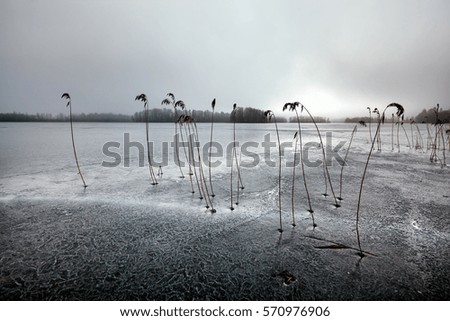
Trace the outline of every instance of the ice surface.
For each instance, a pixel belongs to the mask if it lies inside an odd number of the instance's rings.
[[[119,142],[121,147],[114,150],[124,158],[124,133],[128,133],[131,141],[145,145],[145,124],[74,123],[75,139],[80,163],[88,188],[84,189],[75,168],[68,123],[2,123],[0,127],[0,299],[39,300],[382,300],[449,300],[450,251],[448,246],[450,229],[449,169],[429,161],[429,153],[409,148],[401,131],[401,153],[391,150],[390,124],[382,127],[383,152],[373,152],[362,196],[360,230],[363,250],[372,253],[362,259],[356,254],[355,217],[359,186],[369,147],[368,128],[359,127],[351,147],[344,172],[342,208],[334,208],[332,196],[322,197],[325,187],[322,166],[305,167],[317,227],[313,230],[301,176],[300,164],[296,167],[295,227],[291,226],[291,191],[292,169],[285,165],[293,160],[293,146],[285,148],[282,160],[282,198],[283,234],[278,233],[278,148],[273,146],[269,153],[260,145],[268,132],[272,142],[277,142],[273,124],[238,124],[236,134],[238,143],[255,142],[259,147],[249,148],[253,155],[241,155],[241,173],[245,189],[240,191],[240,204],[230,211],[230,168],[226,164],[226,156],[215,158],[223,163],[212,169],[216,214],[209,212],[196,193],[191,193],[187,166],[183,168],[186,177],[182,179],[169,149],[170,159],[157,186],[151,186],[145,154],[139,155],[138,147],[132,147],[129,156],[130,166],[103,167],[101,162],[112,160],[101,151],[106,142]],[[333,148],[341,141],[346,143],[339,153],[343,158],[354,124],[320,124],[325,144],[327,132],[331,133]],[[155,144],[155,160],[162,159],[164,152],[161,142],[173,140],[174,124],[150,124],[150,135]],[[314,125],[303,124],[303,143],[310,143],[309,157],[312,162],[322,158]],[[215,124],[214,139],[225,149],[232,142],[233,128],[231,124]],[[280,136],[283,143],[293,142],[297,124],[280,124]],[[334,159],[329,167],[335,193],[339,191],[340,164]],[[201,147],[209,140],[209,124],[198,124]],[[282,270],[292,273],[299,281],[289,286],[283,285]],[[265,163],[264,158],[273,160],[275,167]],[[145,167],[139,167],[139,156],[143,157]],[[426,138],[426,128],[421,124],[422,135]],[[261,162],[253,163],[256,154]]]

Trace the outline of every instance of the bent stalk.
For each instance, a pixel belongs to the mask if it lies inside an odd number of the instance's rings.
[[[182,170],[179,154],[179,145],[178,130],[179,122],[178,124],[178,119],[179,119],[177,111],[177,107],[180,107],[183,111],[184,107],[184,102],[182,101],[176,101],[175,98],[174,94],[170,93],[166,95],[170,98],[166,98],[160,103],[163,105],[172,105],[174,109],[175,119],[174,127],[175,129],[175,137],[174,135],[175,143],[175,159],[180,171],[180,178],[184,178],[185,177]],[[181,127],[180,130],[181,132]]]
[[[282,164],[281,153],[281,144],[279,134],[278,127],[274,113],[270,110],[266,110],[264,114],[266,118],[268,118],[269,122],[273,117],[277,135],[279,156],[279,160],[278,185],[278,191],[279,189],[278,196],[279,217],[280,229],[279,227],[279,232],[282,233],[283,232],[282,223],[282,209],[281,202],[282,198],[281,189],[281,168]]]
[[[362,249],[361,245],[359,228],[360,210],[361,200],[363,188],[368,166],[372,153],[373,148],[375,143],[376,137],[379,133],[381,124],[384,122],[385,115],[385,111],[391,107],[397,107],[397,112],[396,114],[399,118],[404,112],[404,108],[399,104],[395,103],[391,103],[383,110],[382,116],[379,120],[377,126],[376,132],[365,164],[361,180],[356,213],[356,233],[359,252],[358,254],[361,258],[365,256]]]
[[[317,125],[317,124],[309,111],[306,107],[302,105],[302,108],[304,108],[308,114],[314,125],[318,134],[322,151],[323,161],[323,165],[325,180],[325,187],[327,187],[327,183],[326,179],[328,178],[328,182],[333,196],[334,201],[334,205],[337,209],[340,205],[337,200],[333,187],[331,180],[331,177],[329,173],[327,162],[326,158],[325,149],[320,131]],[[325,191],[324,196],[328,193]]]
[[[202,162],[201,158],[201,154],[199,144],[199,140],[198,129],[194,118],[191,118],[191,124],[193,127],[195,136],[197,151],[198,156],[199,168],[200,177],[203,193],[205,195],[206,203],[206,208],[212,207],[211,208],[211,212],[214,213],[216,212],[212,203],[212,202],[206,181],[205,175],[204,174]]]
[[[146,95],[145,94],[141,94],[141,95],[136,96],[135,100],[138,100],[144,102],[144,113],[146,128],[146,135],[147,151],[147,155],[149,167],[149,171],[152,182],[151,184],[153,185],[157,185],[158,183],[156,177],[155,173],[154,175],[153,167],[151,159],[150,147],[149,136],[149,132],[148,117],[149,119],[148,110],[148,100]]]
[[[78,173],[80,175],[84,188],[88,187],[87,186],[81,171],[77,155],[74,139],[73,129],[72,112],[71,96],[67,93],[62,93],[64,94],[60,97],[68,100],[68,101],[66,106],[69,107],[69,118],[71,131],[71,135],[72,145]]]
[[[314,210],[312,209],[311,200],[307,184],[303,158],[303,153],[302,132],[300,119],[297,108],[301,105],[301,111],[303,111],[303,104],[302,106],[299,102],[295,102],[293,103],[286,103],[283,107],[283,111],[287,109],[290,111],[294,111],[296,115],[297,122],[298,128],[298,138],[300,146],[300,160],[302,175],[303,183],[305,190],[307,198],[308,204],[308,210],[307,210],[311,215],[312,220],[314,229],[317,225],[315,224],[314,215]],[[294,161],[294,170],[295,168],[295,159]]]

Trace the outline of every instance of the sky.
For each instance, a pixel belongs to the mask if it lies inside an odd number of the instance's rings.
[[[0,112],[47,113],[66,113],[65,102],[61,98],[62,93],[70,92],[74,113],[107,112],[130,114],[142,110],[143,105],[133,99],[139,94],[146,93],[151,108],[161,107],[161,102],[169,92],[185,102],[187,109],[210,109],[211,99],[216,98],[216,111],[230,112],[234,103],[239,106],[273,110],[282,116],[282,106],[287,102],[299,101],[315,115],[334,118],[365,116],[368,107],[381,108],[394,101],[404,106],[406,116],[412,116],[439,103],[442,108],[450,109],[450,1],[444,0],[339,0],[280,0],[274,1],[258,0],[110,0],[0,0]]]

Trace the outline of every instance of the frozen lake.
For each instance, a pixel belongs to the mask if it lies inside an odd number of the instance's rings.
[[[382,126],[382,151],[373,153],[365,183],[361,206],[360,232],[363,250],[371,254],[361,260],[356,253],[355,221],[356,205],[364,164],[370,147],[369,128],[359,126],[350,149],[344,173],[341,208],[334,208],[332,196],[323,197],[325,186],[318,138],[313,124],[302,124],[306,161],[305,172],[317,227],[313,229],[305,195],[300,166],[296,165],[296,180],[294,201],[296,226],[291,226],[291,189],[294,134],[298,128],[296,123],[279,123],[281,141],[285,147],[282,159],[282,217],[284,233],[279,234],[278,189],[278,155],[277,138],[273,124],[236,124],[236,140],[243,147],[239,157],[244,190],[240,190],[239,205],[230,211],[230,149],[233,139],[233,124],[214,124],[215,147],[212,172],[214,214],[207,210],[197,191],[192,195],[187,163],[182,169],[186,178],[181,178],[171,145],[175,127],[168,123],[149,124],[156,174],[160,165],[163,172],[158,185],[151,186],[145,151],[145,123],[74,123],[75,138],[80,166],[89,188],[84,189],[75,167],[68,123],[0,123],[0,299],[141,300],[406,300],[450,299],[450,252],[449,248],[450,212],[449,168],[429,161],[430,152],[409,147],[404,131],[400,129],[400,154],[394,137],[394,152],[391,146],[391,124]],[[319,124],[330,161],[328,166],[335,193],[339,192],[340,159],[344,158],[354,124]],[[210,124],[198,124],[199,148],[203,149],[209,140]],[[283,284],[283,271],[288,271],[297,279],[288,286]],[[421,124],[420,129],[426,144],[426,126]],[[204,172],[208,180],[208,162],[204,159]],[[185,160],[184,150],[180,149],[180,159]],[[410,137],[409,123],[404,127]],[[236,170],[233,185],[236,189]]]

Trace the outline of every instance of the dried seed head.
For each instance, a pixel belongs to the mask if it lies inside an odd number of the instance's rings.
[[[66,103],[66,107],[69,107],[71,99],[70,95],[67,93],[63,93],[61,97],[62,98],[64,98],[68,100],[67,105]]]
[[[385,108],[392,107],[396,107],[397,109],[396,115],[399,117],[403,115],[404,113],[404,107],[401,105],[397,103],[394,102],[390,104]]]
[[[162,100],[161,104],[163,105],[167,105],[171,104],[171,102],[168,98],[164,98],[166,99]]]
[[[174,106],[175,108],[178,107],[182,109],[183,111],[185,107],[185,103],[181,100],[180,100],[176,102],[175,102]]]
[[[136,96],[135,100],[137,100],[142,101],[146,103],[148,100],[147,101],[147,96],[144,94],[139,94],[141,95]]]

